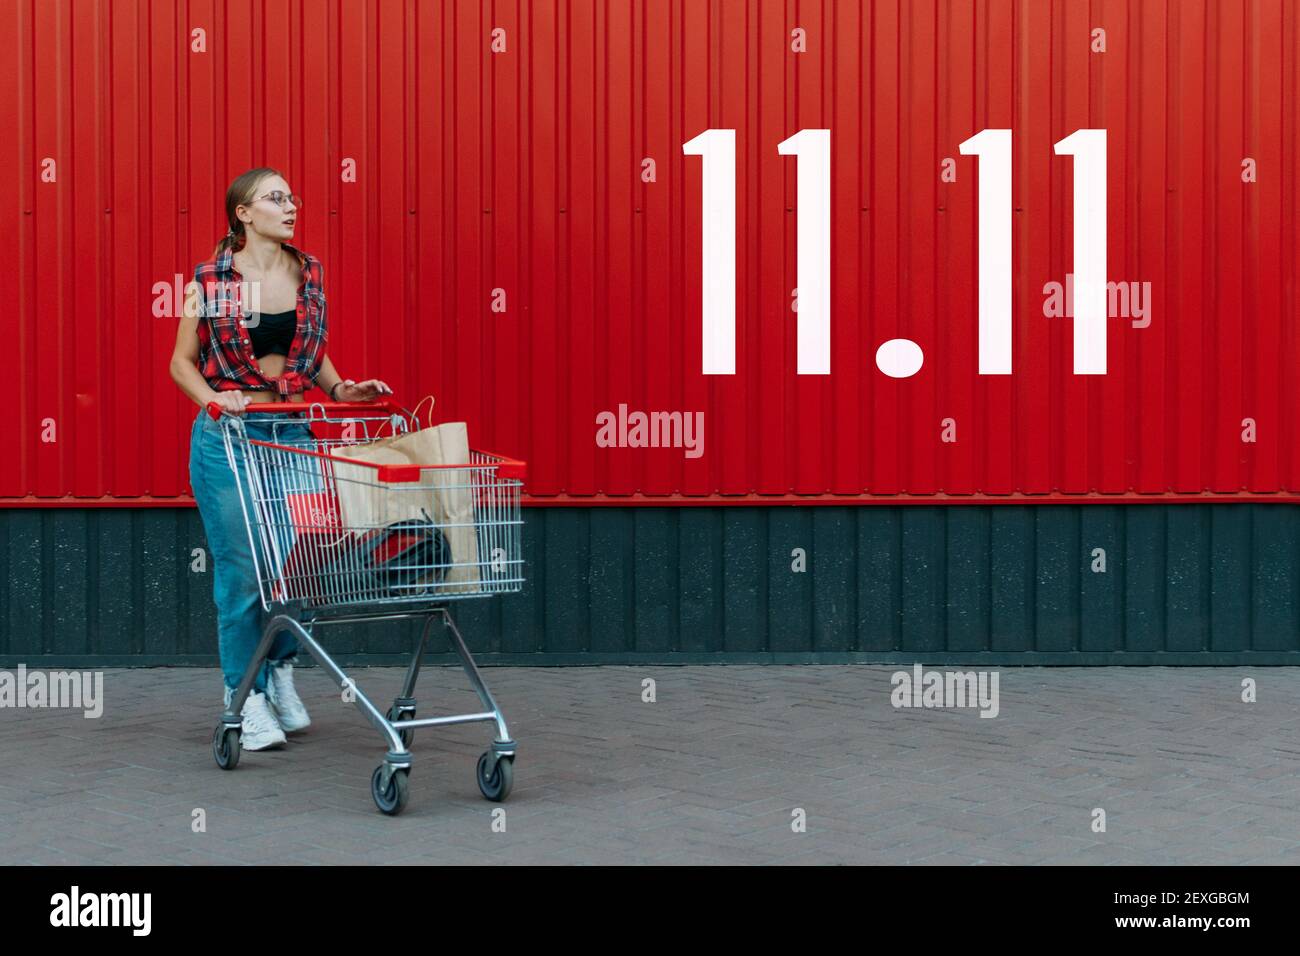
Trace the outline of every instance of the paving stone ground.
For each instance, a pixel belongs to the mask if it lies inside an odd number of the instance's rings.
[[[473,766],[492,735],[485,724],[416,731],[409,806],[398,818],[377,813],[368,782],[385,749],[378,735],[318,668],[298,669],[298,682],[315,724],[283,750],[244,754],[233,773],[216,769],[209,746],[221,705],[218,672],[184,667],[105,670],[105,713],[97,720],[69,710],[0,708],[0,862],[8,864],[725,864],[1300,864],[1300,684],[1296,668],[1000,668],[1000,715],[981,719],[978,710],[905,710],[890,705],[892,666],[751,666],[484,668],[519,745],[514,792],[505,804],[490,804],[478,795]],[[422,715],[479,709],[458,668],[427,667],[419,689]],[[352,670],[361,690],[386,705],[404,674],[396,667]],[[1240,700],[1244,677],[1257,681],[1257,703]],[[1105,808],[1107,832],[1092,832],[1093,808]],[[493,809],[505,807],[506,832],[492,832]],[[643,679],[656,681],[656,703],[642,702]],[[806,811],[806,833],[791,830],[794,809]],[[206,832],[191,831],[195,808],[206,811]]]

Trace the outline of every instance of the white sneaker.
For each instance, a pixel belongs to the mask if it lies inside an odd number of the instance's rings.
[[[301,731],[311,724],[310,718],[304,705],[294,686],[292,673],[293,663],[283,662],[271,667],[271,675],[268,681],[268,696],[278,718],[280,726],[287,733]]]
[[[240,742],[242,749],[253,751],[267,749],[286,743],[286,737],[273,712],[268,705],[268,700],[265,694],[253,690],[249,693],[242,710],[242,722]],[[228,710],[235,690],[226,686],[225,693],[225,705]]]

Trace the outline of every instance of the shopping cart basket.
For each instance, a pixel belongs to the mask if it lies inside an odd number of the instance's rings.
[[[240,417],[226,414],[214,402],[206,411],[220,423],[252,549],[262,603],[270,615],[258,647],[212,738],[217,766],[233,770],[240,759],[241,709],[275,636],[290,631],[380,732],[389,749],[371,779],[372,796],[381,811],[394,816],[407,803],[413,732],[417,728],[493,721],[497,736],[477,764],[478,787],[488,800],[503,801],[511,790],[516,744],[446,605],[451,601],[520,591],[523,583],[521,491],[526,463],[473,449],[468,462],[439,465],[377,464],[348,457],[349,447],[420,428],[416,418],[389,399],[373,403],[261,403],[247,411],[271,413],[271,442],[250,438]],[[313,632],[328,625],[423,618],[400,694],[382,713],[323,648]],[[440,620],[483,707],[480,712],[417,718],[414,692],[424,651],[434,622]]]

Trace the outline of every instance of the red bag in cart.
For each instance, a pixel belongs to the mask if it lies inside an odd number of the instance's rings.
[[[293,536],[284,565],[283,576],[287,593],[280,596],[280,600],[322,599],[328,577],[322,573],[336,563],[345,547],[345,542],[349,535],[342,526],[337,497],[333,492],[286,493],[284,501]]]

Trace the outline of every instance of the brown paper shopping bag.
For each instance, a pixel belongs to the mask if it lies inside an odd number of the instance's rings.
[[[375,469],[337,460],[333,465],[342,524],[357,535],[405,520],[433,520],[442,530],[451,551],[452,565],[438,590],[450,592],[479,591],[478,545],[471,469],[442,468],[421,470],[419,482],[380,482]],[[453,421],[366,443],[331,449],[332,456],[385,465],[427,465],[470,464],[466,423]]]
[[[475,520],[473,480],[477,472],[469,468],[459,469],[445,468],[426,471],[421,475],[431,475],[434,485],[434,501],[440,512],[439,523],[443,528],[452,552],[453,565],[445,579],[452,591],[479,591],[479,552]],[[470,455],[466,422],[450,422],[424,429],[420,433],[433,432],[427,444],[437,446],[434,464],[470,464]]]

